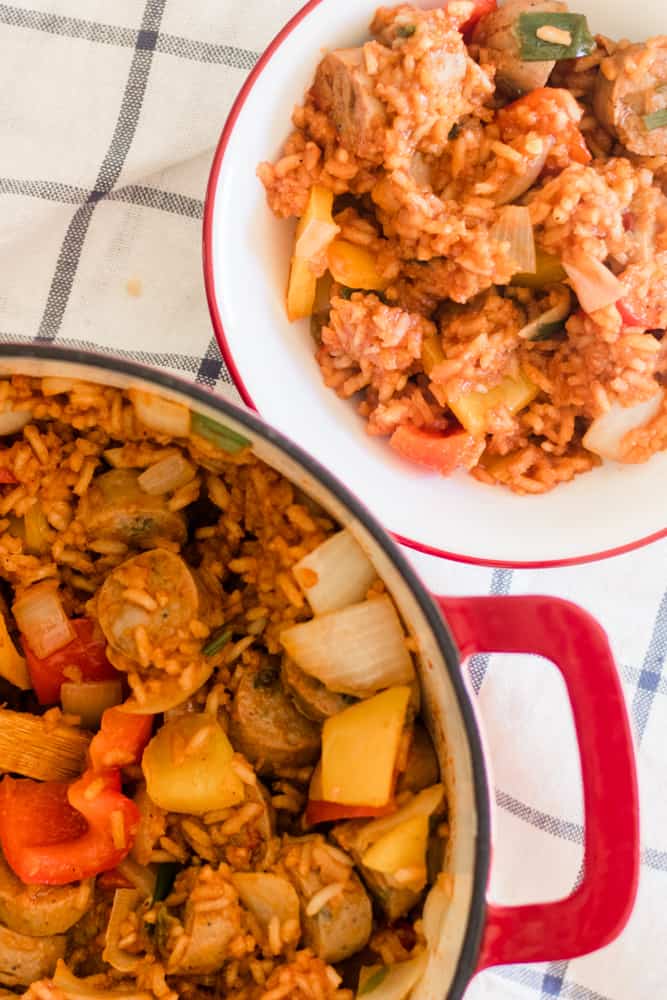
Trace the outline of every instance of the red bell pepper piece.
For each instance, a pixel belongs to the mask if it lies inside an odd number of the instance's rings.
[[[334,822],[345,819],[382,817],[388,815],[396,811],[396,804],[392,800],[384,806],[378,807],[340,804],[322,800],[309,800],[305,814],[306,821],[310,826],[325,822]]]
[[[459,467],[470,469],[476,464],[484,448],[484,441],[475,438],[463,430],[447,433],[425,430],[408,425],[404,425],[397,428],[392,435],[389,442],[391,447],[405,458],[414,463],[438,472],[446,476],[451,474]]]
[[[22,635],[22,643],[32,684],[40,704],[54,704],[59,701],[61,684],[69,679],[63,674],[66,667],[75,667],[81,672],[81,680],[87,682],[116,679],[120,674],[106,658],[106,641],[96,622],[88,618],[78,618],[71,621],[76,637],[66,646],[44,658],[38,658],[31,649],[26,636]]]
[[[462,34],[466,42],[470,42],[474,30],[480,20],[497,9],[497,0],[473,0],[474,6],[471,14],[467,21],[460,25],[459,29]]]
[[[103,890],[110,890],[135,888],[134,884],[121,873],[118,869],[114,869],[104,872],[97,878],[96,883],[97,887]]]
[[[0,485],[15,485],[18,481],[13,474],[8,468],[4,467],[5,468],[0,468]]]
[[[153,720],[153,715],[136,715],[123,712],[119,707],[110,707],[103,712],[100,731],[93,737],[89,747],[89,753],[92,769],[98,771],[139,763],[144,749],[151,737]]]
[[[18,877],[26,884],[61,885],[87,878],[115,868],[129,853],[141,819],[136,804],[122,794],[118,770],[97,773],[90,770],[69,786],[50,782],[39,783],[29,779],[17,780],[5,777],[0,784],[0,841],[7,862]],[[46,824],[42,808],[46,802],[49,810]],[[66,788],[66,801],[62,798]]]
[[[626,295],[623,299],[618,300],[616,306],[620,314],[624,327],[634,327],[649,330],[660,329],[662,321],[659,310],[630,296]]]

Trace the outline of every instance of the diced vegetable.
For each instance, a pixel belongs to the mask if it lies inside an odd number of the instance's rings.
[[[19,654],[8,632],[5,616],[0,612],[0,676],[22,690],[28,690],[32,687],[25,659]]]
[[[660,389],[651,399],[624,408],[617,402],[613,403],[608,411],[594,420],[582,440],[584,447],[604,458],[615,461],[622,460],[622,443],[626,434],[648,423],[659,412],[665,397],[664,390]]]
[[[143,752],[151,736],[153,719],[151,715],[128,715],[119,707],[113,706],[103,712],[100,731],[93,737],[90,747],[90,758],[92,767],[97,770],[127,766],[139,763]]]
[[[96,622],[90,618],[71,619],[70,624],[74,634],[73,640],[49,656],[41,657],[34,652],[30,636],[24,635],[23,641],[31,683],[41,705],[56,704],[60,698],[62,685],[67,679],[85,682],[112,680],[119,680],[119,674],[106,657],[106,641]]]
[[[244,785],[232,767],[233,749],[226,735],[214,717],[209,714],[192,713],[183,715],[164,724],[148,745],[144,753],[142,764],[150,798],[163,809],[174,812],[201,814],[235,805],[244,800]]]
[[[292,626],[282,631],[280,638],[287,653],[305,673],[317,678],[333,691],[361,696],[373,693],[391,685],[410,683],[414,677],[414,668],[406,646],[403,629],[392,600],[385,595]]]
[[[371,562],[359,544],[347,529],[333,535],[297,563],[294,567],[293,572],[314,613],[319,615],[338,610],[363,600],[377,575]]]
[[[350,805],[329,802],[325,801],[322,785],[322,766],[320,760],[313,773],[309,786],[309,799],[306,809],[305,817],[308,825],[317,825],[324,822],[335,822],[346,819],[365,818],[372,818],[388,815],[396,811],[395,801],[391,800],[384,806]]]
[[[522,12],[519,18],[518,29],[521,46],[521,60],[526,61],[558,61],[577,58],[592,53],[596,46],[595,40],[590,33],[585,15],[567,12]],[[557,29],[552,32],[547,29]]]
[[[428,962],[428,951],[423,951],[415,958],[389,966],[378,966],[362,967],[360,974],[359,985],[357,992],[357,999],[362,997],[366,1000],[405,1000],[423,975]]]
[[[87,772],[70,786],[57,782],[36,782],[24,779],[18,780],[5,777],[0,784],[0,840],[6,860],[17,876],[27,884],[61,885],[87,878],[116,867],[130,851],[140,815],[134,803],[121,793],[119,771]]]
[[[423,369],[428,374],[439,364],[445,359],[440,336],[438,332],[432,332],[423,336],[422,342],[421,359]]]
[[[136,889],[121,889],[116,890],[107,926],[105,938],[105,946],[102,953],[102,959],[118,971],[125,973],[134,972],[141,960],[141,956],[135,953],[128,952],[120,947],[120,941],[124,935],[121,929],[123,925],[140,904],[143,895]]]
[[[322,786],[324,801],[349,805],[385,806],[391,799],[399,747],[411,694],[410,687],[403,685],[390,688],[333,716],[324,723],[322,734]]]
[[[153,896],[153,901],[158,902],[167,898],[172,889],[175,878],[181,866],[177,863],[173,862],[164,862],[158,866],[156,879]]]
[[[505,205],[501,210],[490,234],[493,239],[499,243],[507,243],[509,247],[508,253],[510,260],[514,262],[517,271],[534,273],[536,269],[536,258],[533,228],[530,216],[530,211],[527,206]]]
[[[449,399],[449,405],[456,416],[469,433],[478,438],[486,433],[488,416],[497,407],[503,406],[513,415],[525,407],[537,396],[539,389],[520,369],[516,376],[505,376],[499,385],[485,393],[471,392]]]
[[[80,683],[68,682],[63,683],[60,690],[60,696],[62,707],[65,713],[79,717],[80,723],[84,728],[93,729],[98,727],[104,712],[107,708],[120,704],[123,699],[122,683],[120,678],[116,680],[84,682]]]
[[[207,641],[202,650],[203,655],[209,657],[218,653],[230,641],[232,634],[232,628],[223,628]]]
[[[78,776],[84,768],[89,742],[89,735],[74,727],[62,725],[52,726],[40,716],[33,715],[27,712],[16,712],[6,709],[0,709],[0,772],[8,772],[46,781],[62,780]]]
[[[652,308],[645,302],[638,301],[638,296],[627,295],[615,304],[623,322],[624,328],[632,327],[646,330],[659,328],[661,318],[658,310]]]
[[[373,820],[365,825],[358,835],[357,840],[358,849],[363,853],[373,844],[405,822],[417,816],[424,816],[429,817],[437,812],[444,802],[444,785],[438,783],[418,793],[391,815]]]
[[[24,516],[25,540],[25,550],[32,554],[39,555],[49,551],[52,533],[45,516],[41,503],[37,500],[28,509]]]
[[[178,489],[193,479],[195,475],[195,469],[191,462],[187,461],[183,455],[179,453],[164,458],[147,468],[138,478],[138,484],[142,490],[150,495],[162,495]]]
[[[572,305],[572,299],[569,289],[565,286],[553,290],[552,296],[557,300],[551,307],[540,316],[526,325],[519,333],[519,337],[525,340],[532,341],[545,339],[563,327],[564,322],[570,313]]]
[[[663,108],[643,116],[642,120],[648,132],[653,131],[659,128],[667,127],[667,108]]]
[[[510,284],[514,286],[533,288],[541,288],[550,284],[562,282],[567,276],[559,258],[537,247],[536,252],[536,267],[533,273],[519,272],[512,277]]]
[[[291,262],[286,304],[288,320],[291,322],[309,317],[313,311],[316,293],[317,277],[312,268],[308,259],[293,257]]]
[[[390,446],[401,456],[411,462],[437,472],[444,476],[450,475],[459,468],[470,469],[476,464],[484,447],[484,441],[476,439],[465,431],[441,432],[424,430],[407,424],[397,427],[389,441]]]
[[[16,433],[29,423],[32,418],[32,412],[27,410],[13,410],[9,409],[0,412],[0,436],[8,436]]]
[[[57,590],[57,583],[49,581],[43,581],[30,587],[13,603],[12,610],[19,628],[37,657],[45,658],[69,644],[75,637],[75,631],[65,612]]]
[[[341,239],[335,239],[330,245],[327,252],[329,267],[334,280],[350,288],[357,289],[383,291],[390,282],[380,274],[377,268],[376,256],[366,248]]]
[[[176,438],[189,436],[190,431],[190,411],[185,405],[157,396],[152,393],[137,389],[129,389],[128,393],[138,419],[154,432]]]
[[[583,252],[578,252],[574,258],[563,262],[563,266],[573,289],[583,310],[587,313],[591,313],[617,302],[623,295],[623,286],[617,277],[601,262],[596,258]]]
[[[120,876],[126,879],[129,885],[125,887],[133,887],[138,890],[143,898],[149,899],[153,899],[156,890],[157,878],[156,866],[148,866],[142,865],[129,856],[119,863],[116,870]]]
[[[140,715],[150,715],[165,712],[188,700],[210,677],[214,669],[210,660],[203,658],[195,663],[189,679],[189,684],[184,688],[181,682],[182,677],[166,677],[156,681],[155,686],[146,685],[140,701],[134,695],[119,707],[119,711]]]
[[[497,8],[497,0],[472,0],[473,4],[473,10],[470,16],[459,28],[466,42],[469,42],[472,34],[478,22]]]
[[[411,885],[416,881],[424,885],[426,878],[426,854],[429,832],[429,817],[421,815],[407,819],[376,840],[363,855],[362,862],[365,866],[382,873],[393,875],[402,870],[416,870],[416,874],[409,881]]]
[[[277,917],[281,927],[289,921],[295,921],[297,929],[300,924],[300,905],[296,890],[286,878],[268,872],[235,872],[230,876],[244,906],[252,913],[263,928],[267,930],[273,917]]]
[[[332,212],[333,204],[333,192],[320,185],[314,185],[311,189],[306,210],[296,228],[294,251],[291,262],[287,294],[287,313],[290,321],[308,317],[312,314],[316,295],[317,277],[310,263],[322,255],[339,230],[333,220]]]
[[[192,433],[203,437],[218,448],[231,454],[236,454],[248,447],[251,442],[247,438],[228,427],[200,413],[192,413]]]

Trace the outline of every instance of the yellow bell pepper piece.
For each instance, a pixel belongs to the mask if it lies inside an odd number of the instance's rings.
[[[18,652],[8,632],[5,616],[0,613],[0,675],[15,686],[23,690],[28,690],[32,687],[25,659]]]
[[[388,287],[389,281],[380,275],[377,268],[375,256],[366,248],[342,239],[334,239],[328,249],[328,260],[331,273],[336,281],[350,288],[381,291]]]
[[[422,342],[421,359],[423,368],[426,374],[430,374],[435,367],[444,360],[444,354],[439,334],[435,332],[424,336]]]
[[[322,734],[322,793],[326,801],[350,805],[385,806],[391,798],[394,772],[411,691],[410,686],[402,685],[391,688],[347,708],[325,721]]]
[[[406,820],[379,838],[364,854],[362,858],[363,865],[376,871],[391,875],[402,869],[424,869],[425,876],[426,853],[429,831],[429,816],[421,815]]]
[[[297,225],[287,293],[287,312],[289,321],[305,318],[312,314],[316,295],[317,277],[311,267],[311,261],[326,249],[327,243],[334,238],[339,230],[333,220],[333,192],[320,185],[314,185],[311,189],[306,210]]]
[[[532,288],[541,288],[551,284],[565,281],[567,275],[558,257],[536,247],[536,272],[516,272],[509,283],[513,286]]]
[[[450,408],[467,431],[476,438],[486,434],[488,413],[503,404],[511,414],[515,414],[527,406],[537,395],[540,389],[520,370],[517,376],[507,376],[493,389],[486,393],[470,392],[448,400]]]

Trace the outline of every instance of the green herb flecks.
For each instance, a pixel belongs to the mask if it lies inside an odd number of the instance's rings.
[[[235,455],[251,444],[249,440],[231,429],[199,413],[192,413],[191,432],[204,438],[222,450]]]
[[[523,13],[519,16],[518,29],[520,44],[520,56],[523,61],[558,61],[572,59],[588,55],[595,50],[596,43],[588,27],[586,17],[580,14],[547,12]],[[545,41],[537,36],[537,32],[543,27],[552,27],[568,32],[571,37],[571,44],[565,45]]]
[[[386,978],[390,970],[389,966],[382,966],[376,970],[364,980],[363,985],[360,985],[356,995],[359,997],[364,996],[379,987]]]
[[[229,641],[232,635],[232,630],[228,628],[222,629],[215,633],[203,647],[202,650],[203,655],[209,657],[218,653]]]
[[[405,24],[398,27],[396,33],[398,37],[403,38],[408,38],[415,34],[416,30],[416,24]]]
[[[554,321],[554,322],[541,325],[535,335],[530,338],[531,342],[549,340],[566,331],[562,321]]]
[[[667,126],[667,107],[643,116],[642,120],[647,130],[652,131]]]

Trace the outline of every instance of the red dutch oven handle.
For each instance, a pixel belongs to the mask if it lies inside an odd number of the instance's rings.
[[[545,596],[436,598],[464,658],[476,653],[536,653],[552,661],[562,673],[569,696],[580,753],[585,819],[583,880],[568,897],[553,902],[512,906],[487,904],[486,920],[476,972],[494,965],[569,959],[594,951],[614,939],[627,921],[636,895],[639,863],[638,797],[632,740],[621,686],[607,638],[601,627],[588,613],[570,602]]]

